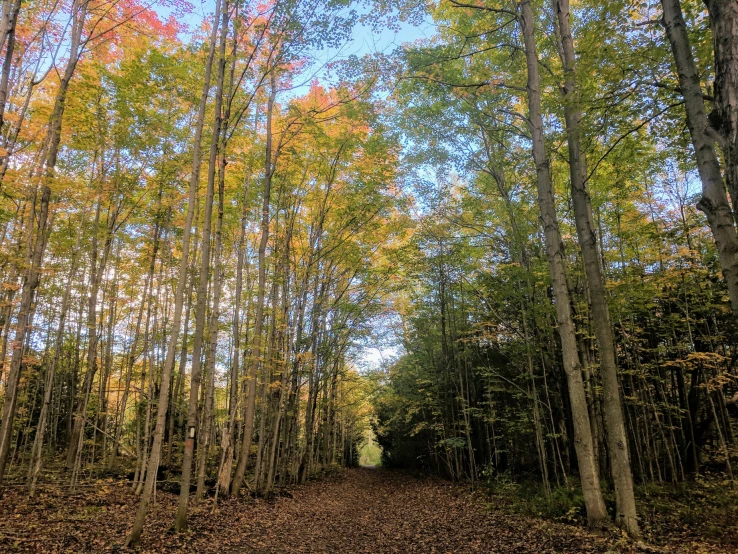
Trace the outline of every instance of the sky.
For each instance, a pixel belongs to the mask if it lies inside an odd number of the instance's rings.
[[[375,32],[367,25],[357,21],[349,41],[340,50],[327,50],[316,54],[316,58],[328,60],[337,57],[360,56],[376,52],[389,53],[403,43],[432,36],[434,30],[431,22],[425,22],[417,26],[408,22],[397,22],[397,29],[384,28],[379,32]],[[194,9],[188,14],[184,15],[178,14],[177,19],[191,29],[197,29],[205,18],[211,16],[214,11],[215,4],[214,0],[190,0]],[[167,6],[165,0],[153,0],[153,8],[164,21],[173,13],[173,8]],[[352,6],[357,12],[357,18],[366,15],[371,14],[371,10],[363,6]]]

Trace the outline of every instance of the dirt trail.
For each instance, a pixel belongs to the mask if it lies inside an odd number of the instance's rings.
[[[195,504],[190,511],[188,534],[175,534],[170,531],[178,497],[160,491],[146,524],[140,552],[184,552],[228,554],[243,553],[329,554],[450,553],[524,553],[639,552],[631,543],[593,535],[578,527],[505,513],[502,509],[488,509],[481,498],[472,494],[468,488],[437,479],[417,479],[404,473],[372,468],[345,470],[333,476],[293,488],[272,500],[244,498],[222,501],[215,510],[212,501]],[[5,494],[0,500],[0,552],[119,552],[139,500],[123,483],[96,484],[75,493],[48,487],[32,502],[19,492]],[[700,550],[681,544],[684,553]],[[677,552],[660,548],[657,552]],[[719,552],[712,548],[702,552]]]
[[[330,480],[312,484],[293,491],[293,498],[282,498],[272,504],[257,506],[254,520],[244,516],[244,552],[344,553],[467,553],[598,552],[607,550],[606,542],[574,527],[550,524],[490,512],[464,488],[441,480],[417,479],[404,474],[381,469],[363,468],[348,471]]]

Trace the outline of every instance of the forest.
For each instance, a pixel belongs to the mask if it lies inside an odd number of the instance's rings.
[[[672,552],[735,552],[738,547],[738,203],[738,0],[207,0],[2,0],[0,34],[0,551],[17,552]]]

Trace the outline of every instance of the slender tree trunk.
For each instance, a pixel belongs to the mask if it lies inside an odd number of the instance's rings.
[[[251,177],[249,173],[244,183],[241,225],[238,247],[235,290],[234,295],[234,312],[232,326],[233,342],[229,398],[229,417],[227,427],[224,432],[221,446],[222,450],[222,458],[219,470],[217,488],[220,495],[228,495],[230,491],[232,470],[236,437],[236,419],[238,412],[238,383],[240,376],[241,338],[240,317],[243,282],[243,272],[246,249],[246,228],[248,212],[247,208],[248,192]]]
[[[206,369],[209,381],[204,410],[202,444],[198,445],[199,455],[199,462],[196,499],[200,500],[204,497],[205,489],[205,476],[209,447],[212,440],[211,430],[213,413],[212,406],[214,399],[215,373],[219,320],[220,300],[222,285],[222,274],[221,263],[224,202],[224,191],[225,151],[220,153],[222,160],[218,180],[218,214],[216,227],[215,250],[213,258],[213,302],[209,327],[210,334],[208,348],[206,355]],[[214,166],[216,160],[212,160]]]
[[[266,283],[266,249],[269,237],[269,215],[271,184],[274,171],[272,145],[272,119],[277,90],[276,85],[276,80],[273,69],[272,76],[271,89],[267,106],[266,131],[265,169],[263,195],[261,227],[261,235],[258,254],[258,269],[257,302],[255,312],[255,325],[246,390],[246,411],[243,436],[239,457],[232,484],[232,495],[237,496],[242,485],[251,446],[256,399],[256,379],[261,351]]]
[[[566,281],[564,251],[557,218],[550,172],[543,131],[538,64],[532,8],[529,0],[523,0],[520,4],[519,22],[524,41],[528,76],[527,89],[528,93],[529,125],[532,137],[532,150],[536,168],[539,203],[544,230],[546,251],[551,274],[558,328],[562,349],[564,367],[567,378],[574,429],[574,440],[588,520],[590,527],[600,527],[608,518],[603,499],[593,453],[594,449],[582,374],[582,368],[577,349],[574,323],[572,319],[569,289]]]
[[[687,123],[695,153],[696,163],[702,186],[702,196],[697,206],[705,213],[718,250],[720,264],[727,288],[734,317],[738,318],[738,238],[734,224],[734,217],[727,197],[718,159],[715,152],[706,113],[703,94],[679,0],[661,0],[664,13],[663,22],[671,46],[685,107]]]
[[[34,444],[32,449],[26,486],[30,497],[34,497],[38,478],[42,466],[44,439],[46,431],[46,423],[51,402],[55,372],[60,360],[63,346],[66,317],[70,302],[72,285],[77,268],[77,256],[82,226],[78,230],[73,251],[69,275],[62,300],[61,308],[54,346],[54,353],[46,372],[44,388],[44,395],[42,407],[39,416]]]
[[[171,402],[169,410],[169,442],[167,451],[166,466],[171,469],[172,456],[174,446],[175,426],[175,421],[181,424],[181,419],[178,414],[179,408],[177,404],[183,394],[183,385],[186,368],[188,347],[187,347],[189,323],[191,312],[194,280],[190,277],[188,280],[186,298],[187,306],[185,312],[179,367],[175,385],[172,394]],[[197,251],[197,240],[193,246],[193,251]],[[194,271],[195,261],[193,258],[192,270]]]
[[[109,436],[108,429],[108,425],[110,420],[109,413],[109,391],[108,387],[113,365],[113,353],[114,329],[118,312],[117,305],[119,272],[121,257],[120,252],[121,248],[120,243],[117,250],[113,276],[111,284],[111,290],[108,295],[108,314],[106,335],[103,358],[104,362],[103,376],[101,383],[99,395],[100,401],[98,412],[98,420],[97,427],[101,427],[102,439],[101,460],[104,464],[107,453],[107,445]]]
[[[183,307],[184,293],[186,287],[190,239],[200,175],[200,155],[205,112],[210,84],[211,73],[220,18],[221,0],[217,0],[213,28],[211,33],[210,44],[195,130],[192,164],[188,201],[188,206],[183,237],[182,250],[177,287],[175,294],[174,313],[167,355],[162,372],[162,380],[151,456],[140,504],[132,529],[126,540],[127,547],[139,544],[147,512],[155,487],[169,396],[169,386],[176,353]],[[183,530],[186,526],[186,503],[183,518],[178,517],[177,530]],[[187,479],[187,495],[189,491],[189,469]],[[196,360],[193,355],[193,369]],[[192,441],[188,434],[187,441]]]
[[[570,20],[569,0],[555,0],[555,9],[559,27],[565,78],[563,90],[565,119],[568,143],[572,201],[574,208],[577,232],[584,265],[593,325],[598,346],[603,387],[604,410],[611,470],[616,496],[616,521],[632,538],[639,538],[640,534],[637,518],[627,438],[622,408],[614,339],[594,225],[590,198],[587,185],[587,174],[585,153],[581,150],[580,122],[582,117],[579,105],[580,94],[576,78],[576,60]]]
[[[133,341],[130,347],[127,358],[125,376],[125,382],[119,412],[118,419],[114,433],[112,450],[107,467],[112,467],[117,456],[122,432],[133,373],[134,364],[138,356],[138,344],[141,334],[141,329],[146,301],[140,303],[137,318]],[[154,225],[152,243],[152,253],[147,274],[145,281],[143,294],[142,298],[147,299],[150,297],[150,290],[153,285],[153,279],[158,251],[161,228],[157,219]]]
[[[51,195],[51,185],[54,177],[61,136],[62,119],[66,105],[66,99],[69,85],[81,53],[80,49],[82,32],[87,11],[86,3],[79,4],[79,0],[73,3],[73,18],[70,42],[70,55],[56,94],[48,129],[46,153],[36,175],[41,179],[40,194],[36,193],[38,200],[38,215],[35,236],[31,224],[28,229],[29,237],[33,237],[29,267],[23,278],[14,345],[12,354],[0,429],[0,483],[3,479],[9,450],[16,408],[18,385],[23,355],[23,349],[30,326],[33,299],[40,280],[40,272],[47,240],[51,229],[50,205]]]
[[[12,65],[15,43],[15,29],[21,5],[21,0],[13,0],[12,5],[9,0],[3,1],[2,28],[0,39],[0,51],[5,45],[5,56],[0,73],[0,131],[2,131],[4,120],[5,109],[7,101],[9,84],[9,79]],[[9,7],[6,19],[6,5],[8,9]]]
[[[217,84],[215,95],[215,120],[211,142],[202,243],[200,278],[198,285],[195,313],[195,329],[192,358],[193,360],[190,379],[190,395],[188,404],[187,435],[184,448],[179,502],[175,525],[176,531],[181,532],[187,528],[187,513],[194,446],[194,439],[197,426],[197,407],[201,377],[201,356],[205,326],[205,314],[209,276],[211,229],[214,193],[216,156],[220,135],[220,129],[222,114],[223,85],[225,62],[225,47],[228,33],[229,7],[229,0],[224,0],[221,14],[219,58]],[[217,15],[221,7],[218,3],[216,10]],[[217,22],[214,27],[219,28]]]
[[[310,326],[311,336],[310,342],[311,346],[310,369],[308,375],[308,387],[306,404],[304,429],[305,437],[305,449],[298,470],[298,482],[302,484],[306,482],[309,475],[315,436],[315,414],[318,388],[316,381],[320,361],[319,352],[320,329],[319,328],[322,293],[318,294],[319,286],[319,278],[316,273],[313,289],[313,301],[311,322]]]
[[[77,401],[76,412],[70,445],[67,454],[66,466],[73,471],[71,482],[75,481],[78,467],[75,460],[79,458],[79,450],[83,443],[87,407],[98,365],[97,361],[98,355],[97,313],[98,297],[100,287],[106,268],[113,242],[115,228],[120,204],[115,208],[108,211],[108,221],[106,222],[105,237],[99,264],[97,260],[99,252],[98,241],[98,227],[100,218],[102,189],[98,196],[99,197],[93,229],[91,260],[90,283],[87,320],[88,343],[87,352],[87,369],[82,388],[82,394]],[[98,176],[102,188],[103,173]]]
[[[148,371],[149,379],[146,397],[146,406],[142,447],[141,467],[138,482],[135,487],[135,494],[141,494],[143,490],[145,477],[152,468],[147,466],[152,454],[150,450],[151,442],[151,422],[155,390],[155,370],[157,365],[157,347],[158,315],[161,302],[161,292],[163,280],[163,274],[164,259],[162,255],[158,277],[156,291],[149,300],[146,324],[146,333],[145,348],[148,355]],[[145,390],[146,365],[144,362],[144,371],[142,376],[141,391]],[[151,330],[149,330],[149,322],[151,318]],[[158,463],[156,468],[158,472]]]

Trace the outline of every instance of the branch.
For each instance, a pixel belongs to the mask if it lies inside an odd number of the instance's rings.
[[[592,169],[587,176],[585,180],[585,184],[587,183],[601,163],[614,149],[619,143],[630,135],[636,132],[671,109],[681,105],[685,102],[681,101],[666,106],[665,108],[645,120],[635,127],[629,130],[618,138],[606,151],[598,160],[594,165]]]
[[[510,15],[517,18],[517,14],[513,11],[507,9],[501,8],[495,8],[487,6],[483,6],[472,4],[465,3],[454,0],[450,0],[450,2],[454,7],[475,9],[483,11],[487,11],[492,13],[505,14]]]

